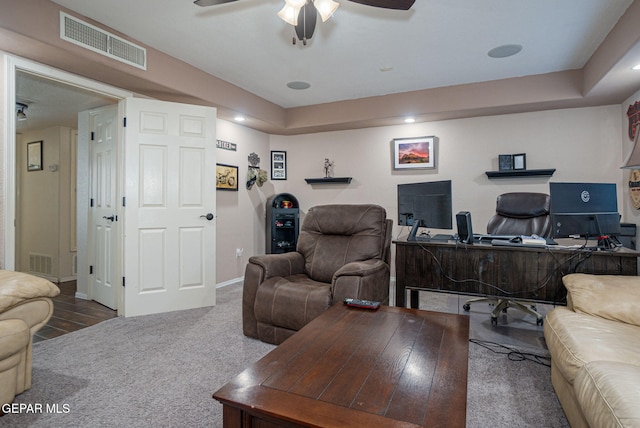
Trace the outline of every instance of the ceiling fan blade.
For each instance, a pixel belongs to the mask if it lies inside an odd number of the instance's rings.
[[[194,3],[195,4],[202,7],[206,7],[211,6],[223,4],[238,1],[236,0],[195,0]]]
[[[298,19],[298,23],[295,27],[295,31],[298,39],[306,43],[306,40],[312,38],[316,25],[317,15],[317,11],[313,3],[308,3],[304,6],[303,6],[299,13]]]
[[[350,1],[369,6],[390,9],[405,10],[409,10],[412,6],[416,0],[350,0]]]

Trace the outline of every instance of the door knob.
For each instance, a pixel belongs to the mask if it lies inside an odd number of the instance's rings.
[[[103,216],[103,218],[109,220],[109,221],[113,221],[115,220],[115,216],[113,215],[109,216]]]
[[[215,217],[214,216],[212,213],[207,213],[206,215],[202,215],[199,217],[204,218],[205,218],[210,221],[211,220]]]

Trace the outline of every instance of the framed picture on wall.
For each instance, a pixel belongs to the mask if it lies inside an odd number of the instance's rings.
[[[394,169],[431,169],[435,168],[435,136],[430,136],[426,137],[393,139]]]
[[[500,154],[499,157],[499,171],[506,171],[513,170],[514,165],[513,160],[513,155],[509,154]]]
[[[271,180],[287,180],[286,157],[286,151],[271,151]]]
[[[513,157],[513,169],[516,170],[525,170],[526,168],[526,154],[522,153],[523,154],[514,154]]]
[[[43,165],[42,145],[43,141],[35,141],[27,144],[27,171],[38,171],[43,169],[42,163]]]
[[[238,168],[237,166],[221,164],[216,164],[216,190],[238,191]]]

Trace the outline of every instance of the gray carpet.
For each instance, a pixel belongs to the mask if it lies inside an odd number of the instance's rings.
[[[33,388],[15,398],[15,403],[29,404],[34,411],[41,404],[44,412],[10,414],[0,417],[0,427],[222,427],[222,406],[211,398],[212,393],[249,365],[270,351],[274,347],[243,336],[241,324],[241,286],[228,286],[218,290],[217,307],[132,318],[118,318],[57,338],[35,344],[33,356]],[[513,361],[506,355],[500,354],[474,343],[470,343],[467,419],[467,427],[569,427],[551,386],[549,368],[529,360]],[[57,405],[58,413],[46,413],[46,405],[50,407]],[[537,354],[545,354],[544,349],[526,349]]]

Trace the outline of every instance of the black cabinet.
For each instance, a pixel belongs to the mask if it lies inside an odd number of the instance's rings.
[[[267,201],[266,208],[266,240],[265,251],[269,254],[283,253],[295,251],[298,239],[299,229],[299,203],[293,195],[286,193],[271,196]]]

